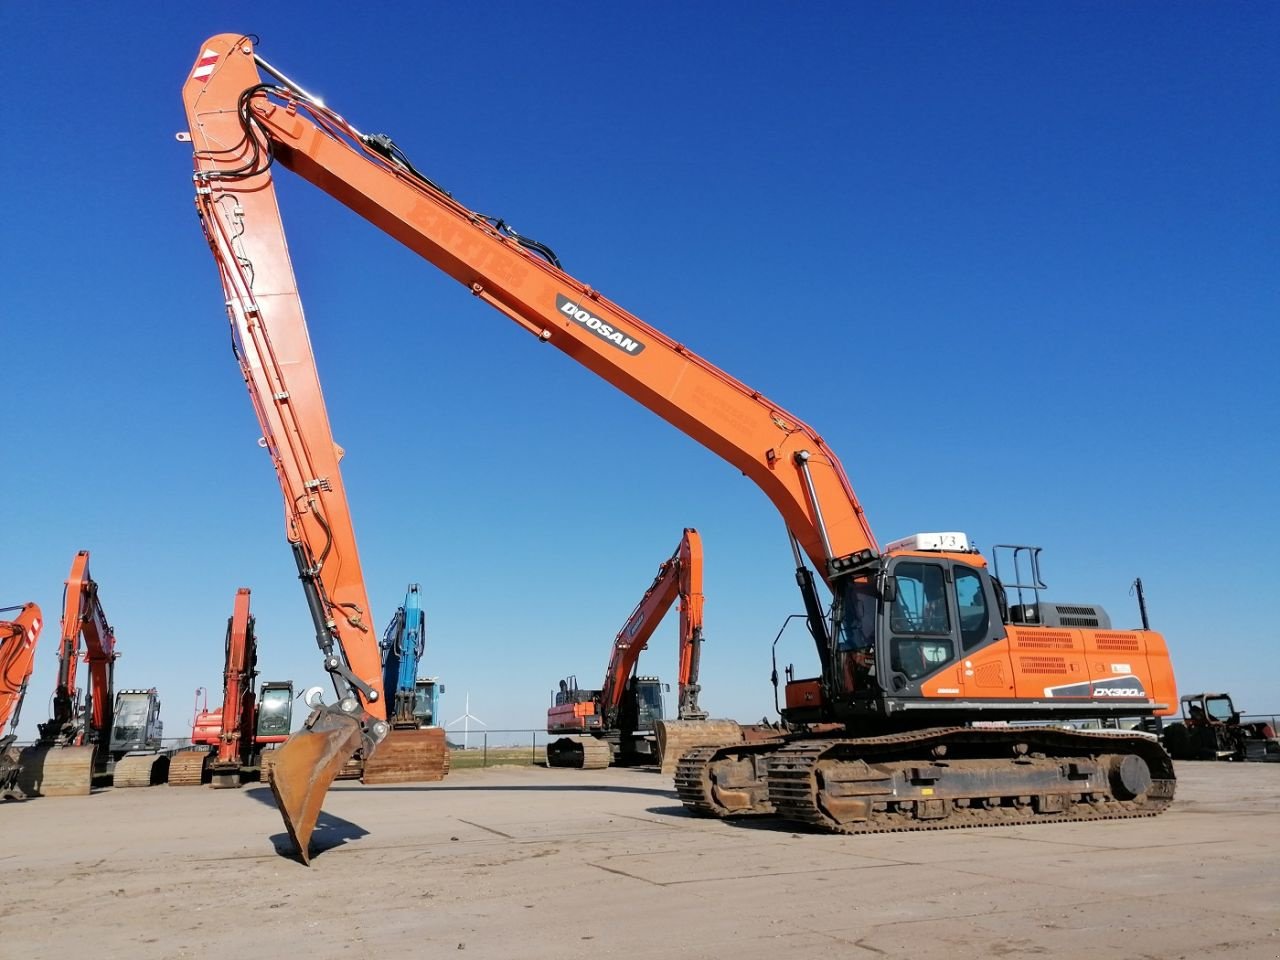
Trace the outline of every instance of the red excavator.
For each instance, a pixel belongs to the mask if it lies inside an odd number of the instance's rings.
[[[64,588],[64,602],[58,658],[58,677],[53,700],[52,718],[39,726],[38,742],[21,753],[19,780],[23,791],[32,796],[61,796],[88,795],[96,775],[110,775],[116,786],[145,786],[164,781],[168,758],[160,743],[159,702],[155,689],[114,690],[115,637],[101,604],[97,582],[89,574],[89,551],[78,551]],[[77,683],[81,638],[84,643],[84,659],[89,668],[89,686],[83,700]]]
[[[170,760],[169,785],[188,786],[209,782],[216,788],[239,787],[244,777],[259,773],[263,765],[268,766],[274,751],[263,749],[287,741],[291,724],[293,690],[291,682],[263,684],[260,699],[255,700],[254,684],[257,674],[257,641],[254,617],[250,614],[250,589],[239,588],[226,631],[223,702],[216,710],[198,713],[193,723],[192,743],[207,746],[213,749],[181,751]]]
[[[0,620],[0,800],[18,800],[26,798],[19,785],[19,751],[13,747],[20,713],[34,663],[34,653],[43,623],[41,609],[33,601],[19,606],[0,607],[0,615],[18,611],[14,620]]]
[[[271,780],[278,805],[303,861],[327,785],[353,751],[372,751],[388,731],[378,655],[339,468],[276,202],[273,169],[292,170],[416,252],[537,338],[554,346],[724,458],[762,488],[786,521],[801,596],[821,671],[815,678],[789,678],[783,715],[793,732],[771,741],[690,750],[677,769],[677,788],[686,807],[702,815],[777,814],[844,833],[1151,815],[1166,809],[1175,791],[1172,763],[1154,738],[1135,733],[1070,731],[1045,721],[1168,714],[1177,694],[1164,640],[1155,632],[1114,630],[1096,604],[1045,602],[1038,575],[1003,583],[963,533],[926,533],[878,546],[841,463],[818,433],[787,411],[565,272],[550,248],[514,230],[506,220],[469,209],[425,175],[391,137],[362,131],[259,55],[247,35],[221,34],[203,44],[182,88],[194,157],[197,212],[218,267],[238,356],[286,496],[287,531],[339,702],[313,711],[302,731],[285,744]],[[1019,546],[1006,555],[1026,566],[1038,549]],[[808,559],[831,594],[828,616]],[[852,410],[856,387],[838,393]]]
[[[551,735],[546,750],[548,766],[599,769],[611,764],[662,764],[674,770],[674,761],[692,746],[741,741],[737,724],[727,720],[710,721],[698,705],[700,649],[703,637],[702,546],[698,531],[687,527],[673,556],[662,562],[653,581],[616,636],[601,689],[580,689],[574,676],[562,680],[547,715],[547,732]],[[680,614],[678,722],[664,720],[660,679],[637,675],[638,657],[678,596]]]

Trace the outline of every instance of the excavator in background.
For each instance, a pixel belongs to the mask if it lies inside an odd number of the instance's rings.
[[[741,741],[742,733],[732,720],[710,720],[698,704],[700,652],[703,640],[702,543],[697,530],[686,527],[674,554],[660,564],[657,574],[613,641],[603,684],[600,689],[580,689],[574,676],[562,680],[547,715],[548,742],[546,752],[548,766],[599,769],[612,764],[659,764],[664,772],[671,773],[679,756],[694,746]],[[678,720],[672,721],[663,718],[662,682],[656,677],[637,675],[639,656],[677,598],[679,602],[679,647]]]
[[[1280,742],[1271,723],[1264,721],[1244,722],[1228,693],[1196,693],[1182,696],[1180,701],[1182,714],[1180,719],[1163,727],[1161,741],[1175,760],[1207,760],[1280,762]]]
[[[152,786],[165,781],[171,751],[163,748],[159,698],[155,689],[114,690],[115,637],[100,603],[98,585],[89,574],[89,551],[78,551],[65,584],[57,682],[53,699],[52,718],[39,726],[38,742],[22,751],[19,760],[18,786],[29,796],[70,796],[90,794],[95,777],[110,777],[114,787]],[[89,667],[89,686],[83,700],[77,682],[81,637],[84,642],[84,659]]]
[[[205,750],[188,750],[177,753],[170,762],[169,783],[173,786],[189,786],[209,782],[216,788],[238,788],[245,777],[258,773],[264,764],[269,765],[273,751],[265,748],[285,742],[290,732],[292,716],[293,687],[291,682],[264,682],[259,698],[255,700],[255,682],[257,675],[257,648],[256,621],[250,611],[251,590],[240,587],[235,596],[232,615],[228,620],[225,643],[223,702],[216,710],[198,713],[193,722],[192,743],[210,748]]]
[[[156,688],[122,690],[116,694],[111,733],[108,749],[111,760],[110,769],[113,787],[145,787],[166,782],[170,761],[176,750],[165,748],[163,744],[163,724],[160,718],[161,703]]]
[[[19,781],[22,791],[30,796],[65,796],[90,794],[95,773],[105,773],[111,759],[109,749],[115,701],[113,676],[116,654],[114,633],[107,620],[98,595],[98,586],[89,573],[89,550],[76,553],[65,587],[58,657],[58,674],[50,720],[40,725],[36,744],[21,751]],[[84,658],[89,668],[89,687],[83,702],[77,681],[81,639],[84,643]]]
[[[383,687],[389,697],[388,718],[391,730],[372,755],[364,759],[361,780],[367,784],[433,782],[443,779],[449,771],[450,757],[444,729],[437,724],[438,688],[436,678],[417,678],[417,672],[425,649],[426,625],[420,584],[408,585],[404,602],[398,609],[385,631],[380,646],[382,654]]]
[[[1100,606],[1043,601],[1040,577],[1015,573],[1020,559],[1035,568],[1039,548],[1013,545],[1014,579],[1005,584],[963,533],[920,533],[879,547],[840,461],[816,430],[565,271],[550,248],[514,230],[504,219],[470,210],[425,175],[390,136],[363,132],[256,53],[248,35],[222,34],[204,42],[183,86],[189,128],[178,139],[192,142],[197,212],[218,269],[239,360],[285,494],[287,531],[339,702],[318,707],[284,747],[271,779],[277,805],[303,862],[324,794],[337,771],[358,748],[369,756],[389,730],[375,642],[338,463],[276,201],[273,169],[290,169],[413,250],[543,343],[549,343],[729,462],[759,486],[784,518],[819,675],[800,678],[789,668],[782,714],[790,732],[768,741],[691,749],[680,761],[675,780],[683,804],[697,815],[772,814],[842,833],[1145,816],[1163,812],[1175,794],[1173,763],[1157,741],[1138,732],[1061,730],[1055,720],[1168,715],[1177,696],[1167,648],[1157,632],[1114,630]],[[832,409],[863,417],[861,394],[832,373]],[[820,578],[830,594],[829,613],[819,591]]]
[[[43,623],[40,607],[32,601],[18,606],[0,607],[0,614],[17,613],[13,620],[0,620],[0,800],[20,800],[26,798],[19,785],[19,752],[13,745],[16,739],[16,730],[29,679],[34,666],[34,654]]]

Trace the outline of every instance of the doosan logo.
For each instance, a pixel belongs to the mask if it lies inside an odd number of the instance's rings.
[[[561,294],[557,294],[557,310],[590,331],[597,336],[631,355],[637,355],[644,350],[646,344],[632,338]]]

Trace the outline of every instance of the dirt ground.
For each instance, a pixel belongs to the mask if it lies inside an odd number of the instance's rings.
[[[585,772],[512,767],[456,771],[443,783],[413,787],[336,785],[316,835],[322,851],[309,868],[285,857],[283,827],[265,786],[236,791],[159,787],[0,805],[0,864],[6,878],[0,912],[0,955],[35,960],[83,955],[99,958],[163,958],[292,954],[314,958],[370,956],[508,958],[717,958],[902,957],[923,960],[977,957],[1254,958],[1280,958],[1280,765],[1181,764],[1177,803],[1165,816],[1144,820],[846,838],[798,833],[786,825],[695,820],[685,816],[668,781],[655,773],[624,770]]]

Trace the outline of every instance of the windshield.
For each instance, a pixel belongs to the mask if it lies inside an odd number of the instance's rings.
[[[637,685],[638,721],[639,729],[652,729],[656,721],[663,718],[663,711],[660,685],[656,682],[642,682]]]
[[[418,683],[417,688],[417,695],[415,701],[414,716],[420,725],[430,726],[434,723],[433,710],[433,701],[434,685],[427,683]]]
[[[1205,699],[1205,707],[1207,712],[1210,717],[1217,720],[1226,721],[1230,720],[1234,712],[1232,708],[1232,704],[1230,699],[1226,697],[1211,697]]]
[[[258,720],[258,734],[269,734],[288,733],[291,719],[291,691],[286,688],[264,690],[262,695]]]
[[[148,715],[148,702],[146,697],[122,696],[117,700],[114,722],[114,738],[118,740],[140,739],[143,735]]]

